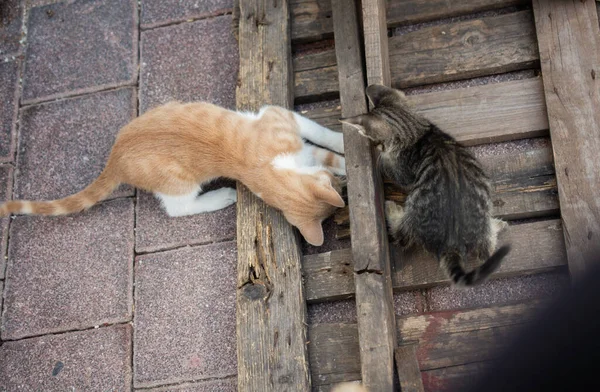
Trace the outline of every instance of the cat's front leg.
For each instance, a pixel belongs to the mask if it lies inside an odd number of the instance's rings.
[[[336,152],[339,154],[344,154],[343,134],[340,132],[336,132],[322,126],[317,123],[302,116],[297,113],[293,113],[298,124],[301,137],[307,139],[313,143]]]

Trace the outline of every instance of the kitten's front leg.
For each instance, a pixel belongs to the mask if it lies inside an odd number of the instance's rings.
[[[312,145],[306,144],[304,148],[307,154],[309,154],[314,158],[314,162],[319,165],[324,166],[334,174],[337,175],[344,176],[346,175],[345,160],[344,156],[340,155],[328,150]]]
[[[307,139],[313,143],[336,152],[340,154],[344,154],[343,134],[340,132],[336,132],[320,125],[315,122],[304,117],[294,112],[294,116],[299,126],[300,134],[303,138]]]

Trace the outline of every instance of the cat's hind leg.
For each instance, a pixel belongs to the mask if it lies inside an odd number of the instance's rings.
[[[237,193],[235,189],[231,188],[222,188],[197,195],[202,190],[199,186],[191,192],[186,194],[173,196],[160,193],[154,193],[161,201],[168,215],[172,217],[191,215],[219,210],[237,202]]]
[[[344,154],[343,134],[340,132],[336,132],[324,127],[313,121],[302,116],[297,113],[293,113],[299,128],[301,137],[307,139],[313,143],[336,152],[339,154]]]

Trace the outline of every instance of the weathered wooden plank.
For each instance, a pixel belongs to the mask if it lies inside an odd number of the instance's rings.
[[[579,279],[600,252],[600,66],[600,33],[597,10],[594,2],[549,0],[545,1],[533,0],[535,22],[540,50],[544,87],[548,107],[550,130],[555,160],[560,204],[570,272],[573,278]]]
[[[507,220],[548,216],[558,213],[559,207],[555,174],[552,155],[550,145],[525,151],[518,151],[500,155],[481,157],[480,162],[490,177],[492,185],[492,199],[494,207],[494,215]],[[347,209],[341,209],[335,213],[335,221],[339,226],[337,234],[337,238],[347,238],[349,234],[347,227],[349,222]],[[389,181],[385,183],[385,199],[400,202],[404,202],[405,195]]]
[[[429,370],[422,372],[422,378],[425,392],[449,392],[465,390],[472,385],[472,382],[479,376],[485,372],[493,369],[494,361],[484,361],[482,362],[475,362],[461,365]]]
[[[541,77],[528,79],[484,85],[408,96],[409,100],[417,110],[465,145],[473,145],[514,140],[546,135],[548,128],[548,120]],[[341,116],[340,106],[303,111],[304,115],[331,129],[341,130],[341,125],[338,120]]]
[[[409,24],[424,22],[512,6],[528,4],[527,0],[469,0],[459,1],[433,0],[394,0],[387,2],[387,22],[388,28]],[[291,28],[293,41],[298,42],[315,41],[333,35],[333,27],[330,0],[291,0],[290,4],[291,12]]]
[[[310,376],[307,362],[308,356],[306,344],[306,312],[301,271],[301,253],[296,233],[280,212],[267,206],[242,185],[238,183],[237,222],[238,270],[236,307],[237,313],[238,391],[310,391]],[[248,0],[240,2],[239,46],[240,54],[239,83],[236,93],[237,108],[241,110],[257,110],[267,102],[290,108],[292,104],[291,56],[287,2],[274,2],[267,0]]]
[[[566,252],[559,219],[511,225],[500,237],[500,244],[507,243],[512,244],[512,250],[504,260],[500,268],[491,278],[498,278],[546,272],[566,267]],[[353,276],[348,273],[353,264],[351,250],[343,249],[316,255],[304,256],[303,265],[305,276],[305,288],[307,301],[312,303],[352,297],[354,293]],[[392,283],[395,291],[403,291],[446,284],[450,283],[439,269],[436,260],[420,251],[409,255],[399,255],[397,250],[393,247],[392,258]],[[470,261],[465,264],[472,268],[476,262]]]
[[[424,390],[421,374],[416,355],[417,343],[408,343],[399,346],[395,352],[396,365],[400,384],[400,388],[402,392],[423,392]]]
[[[418,342],[417,355],[421,371],[438,368],[462,365],[474,362],[485,361],[496,358],[498,354],[497,350],[510,342],[510,336],[520,329],[522,325],[529,323],[538,311],[546,305],[540,302],[523,303],[468,310],[439,312],[421,315],[406,316],[397,318],[398,336],[402,338],[402,342]],[[360,367],[358,359],[358,327],[354,324],[320,324],[309,327],[310,351],[311,358],[319,358],[311,363],[311,373],[315,386],[355,380]]]
[[[345,125],[343,131],[348,184],[347,189],[353,237],[352,251],[355,262],[354,266],[358,328],[360,336],[361,377],[366,388],[375,391],[392,391],[394,383],[394,348],[396,343],[394,310],[391,283],[387,234],[383,208],[383,193],[371,145],[367,139]],[[362,64],[360,33],[356,3],[342,0],[332,0],[335,45],[340,84],[340,97],[343,116],[349,117],[367,112]],[[379,82],[387,80],[383,77],[376,77],[377,73],[385,72],[386,63],[374,59],[382,53],[375,45],[387,44],[387,34],[383,40],[368,39],[377,26],[372,25],[382,18],[385,27],[385,8],[378,20],[372,20],[372,15],[378,15],[385,2],[366,0],[362,2],[363,10],[365,46],[369,79],[378,78]],[[380,70],[369,70],[369,66],[377,66]]]
[[[535,67],[539,59],[532,11],[521,11],[513,13],[422,28],[416,31],[389,38],[389,57],[392,85],[401,88],[425,84],[451,81],[524,69]],[[325,66],[317,61],[320,57],[313,57],[312,68],[298,72],[295,76],[295,97],[297,101],[305,101],[324,96],[334,96],[339,87],[337,78],[331,76],[335,73],[336,65]],[[323,54],[321,58],[330,58]]]
[[[366,0],[362,2],[363,34],[365,49],[365,57],[367,73],[367,80],[369,85],[374,84],[380,84],[390,86],[391,82],[390,63],[390,57],[388,47],[388,36],[386,16],[386,0]]]

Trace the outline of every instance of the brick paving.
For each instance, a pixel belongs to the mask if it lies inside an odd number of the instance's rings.
[[[142,388],[149,391],[227,392],[236,390],[235,303],[235,206],[209,214],[169,219],[152,195],[123,186],[106,201],[86,212],[67,217],[21,217],[0,219],[0,287],[2,306],[0,326],[0,391],[43,390],[127,391]],[[79,191],[100,173],[118,129],[138,114],[169,100],[206,100],[233,109],[238,68],[238,48],[231,30],[231,0],[7,0],[0,2],[0,198],[57,198]],[[564,274],[548,274],[532,277],[499,280],[472,291],[453,291],[441,288],[394,294],[397,315],[445,309],[485,305],[553,295],[566,281]],[[353,300],[309,306],[309,322],[352,322],[356,320]],[[330,220],[324,223],[328,241],[322,249],[303,245],[305,254],[349,247],[349,240],[335,241],[335,224]]]

